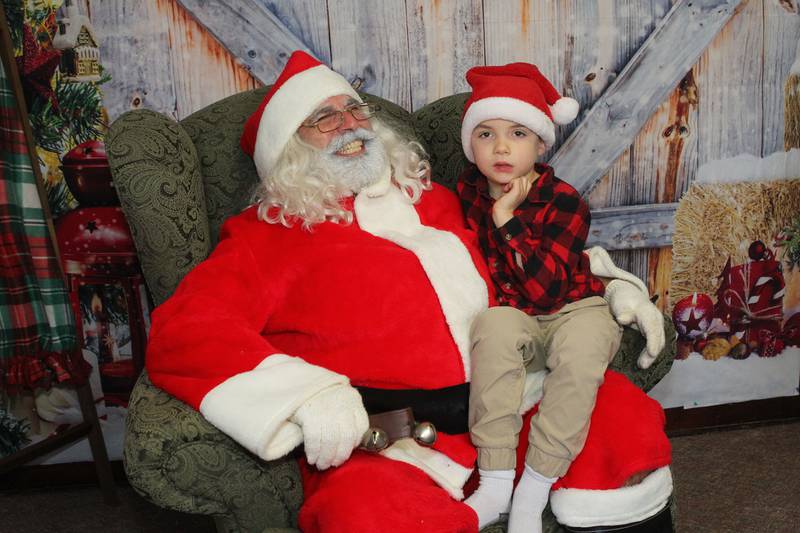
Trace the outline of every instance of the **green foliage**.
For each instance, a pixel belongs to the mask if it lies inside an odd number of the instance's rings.
[[[47,20],[55,10],[54,9],[51,1],[45,0],[30,0],[27,4],[27,13],[26,13],[29,24],[34,27],[44,25]]]
[[[73,208],[71,205],[74,201],[68,188],[64,180],[59,180],[58,182],[51,184],[46,181],[45,186],[48,199],[48,205],[50,206],[52,217],[57,218],[66,213]]]
[[[19,420],[2,408],[0,408],[0,457],[4,457],[14,453],[30,442],[30,440],[27,436],[30,426],[29,422],[25,419]]]
[[[784,229],[778,239],[777,247],[786,247],[784,259],[789,262],[790,269],[791,268],[800,264],[800,217]]]
[[[5,11],[5,15],[9,28],[13,46],[15,50],[21,50],[22,46],[23,34],[24,9],[23,0],[3,0],[3,6]]]
[[[58,73],[56,77],[55,96],[56,103],[37,97],[31,106],[30,119],[34,135],[39,146],[48,151],[62,154],[72,147],[88,140],[101,138],[102,132],[107,125],[103,122],[102,105],[102,97],[98,85],[106,82],[111,78],[105,73],[98,83],[67,82]]]

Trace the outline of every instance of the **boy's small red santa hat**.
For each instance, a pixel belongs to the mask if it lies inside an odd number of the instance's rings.
[[[568,97],[562,97],[535,65],[520,62],[501,66],[491,66],[473,67],[467,73],[466,78],[472,89],[472,93],[465,105],[461,131],[462,146],[468,160],[474,162],[470,139],[473,130],[482,122],[493,119],[504,119],[523,125],[537,134],[549,148],[555,141],[555,124],[568,124],[578,115],[579,105],[577,101]]]
[[[246,121],[240,141],[241,149],[254,160],[259,176],[266,177],[271,171],[287,143],[306,119],[328,98],[340,95],[349,95],[359,102],[363,101],[345,78],[306,53],[300,50],[293,52],[280,75],[257,109]]]

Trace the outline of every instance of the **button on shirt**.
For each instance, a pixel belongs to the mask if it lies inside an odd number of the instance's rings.
[[[459,178],[457,189],[468,226],[477,232],[480,246],[487,259],[492,278],[498,290],[498,302],[512,306],[532,315],[554,313],[568,303],[592,296],[604,294],[604,287],[599,278],[591,274],[588,256],[583,253],[591,220],[589,208],[574,188],[555,176],[551,167],[538,163],[534,169],[541,175],[533,184],[527,198],[514,212],[514,217],[501,227],[495,227],[491,214],[494,201],[490,196],[487,180],[474,165],[470,165]]]

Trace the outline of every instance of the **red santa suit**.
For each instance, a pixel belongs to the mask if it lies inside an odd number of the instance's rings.
[[[456,196],[436,184],[415,206],[394,186],[382,188],[379,194],[361,193],[342,202],[355,213],[353,224],[321,223],[306,231],[298,220],[291,228],[258,220],[255,207],[229,219],[223,226],[220,242],[210,257],[186,276],[173,296],[153,313],[146,365],[153,383],[199,410],[209,421],[260,458],[268,460],[284,456],[303,442],[303,429],[292,421],[293,413],[310,398],[327,388],[343,384],[388,389],[437,389],[469,382],[469,331],[473,318],[494,301],[487,287],[488,275],[474,236],[465,226]],[[299,517],[303,531],[476,531],[478,517],[460,501],[476,457],[467,435],[440,435],[434,448],[424,448],[411,439],[401,439],[378,455],[357,451],[342,465],[322,472],[303,466],[305,501]],[[647,434],[639,440],[604,432],[594,439],[595,418],[585,449],[604,449],[604,468],[622,480],[638,472],[662,469],[669,463],[669,447],[662,430],[663,412],[630,383],[608,394],[609,402],[598,401],[597,419],[624,420],[613,404],[620,401],[643,408],[629,422]],[[577,491],[577,501],[598,487],[616,493],[622,482],[610,487],[580,486],[589,477],[578,470],[564,489]],[[650,499],[672,487],[668,479],[643,496]],[[640,504],[632,513],[648,512]]]

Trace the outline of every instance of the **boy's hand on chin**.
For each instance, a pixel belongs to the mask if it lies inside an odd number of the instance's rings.
[[[503,186],[504,194],[495,201],[492,210],[492,216],[496,227],[500,227],[506,223],[514,216],[513,212],[527,197],[533,182],[530,178],[526,176],[515,178]]]

